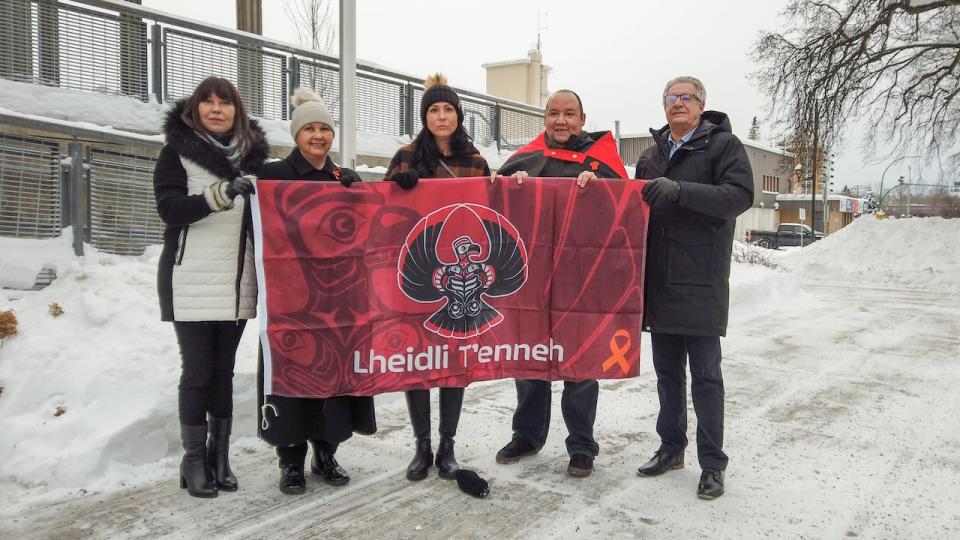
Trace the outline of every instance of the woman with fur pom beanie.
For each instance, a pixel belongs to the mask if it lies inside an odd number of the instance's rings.
[[[399,149],[389,165],[385,178],[398,182],[405,190],[414,187],[420,178],[448,178],[482,176],[489,176],[489,168],[485,160],[473,145],[463,125],[464,115],[459,96],[447,83],[446,77],[441,72],[428,77],[424,84],[425,90],[421,100],[420,114],[423,127],[412,143]]]
[[[423,127],[412,143],[399,149],[392,160],[384,178],[398,182],[403,189],[412,189],[420,178],[448,178],[489,176],[490,170],[485,160],[471,143],[463,126],[464,116],[459,97],[441,73],[429,77],[425,82],[425,91],[421,101],[421,119]],[[426,477],[434,459],[431,442],[430,401],[428,390],[412,390],[405,393],[416,443],[415,456],[408,466],[406,477],[410,480],[420,480]],[[454,456],[454,440],[459,420],[464,393],[464,388],[440,388],[440,439],[435,462],[441,478],[454,479],[459,466]]]
[[[372,397],[337,396],[325,399],[298,398],[264,394],[260,391],[260,437],[277,448],[280,470],[279,490],[288,494],[304,493],[306,486],[304,470],[309,441],[313,447],[312,472],[329,485],[342,486],[351,480],[348,473],[339,465],[334,456],[339,444],[348,439],[355,432],[369,434],[377,431]],[[337,166],[329,156],[335,134],[333,118],[322,98],[309,89],[300,87],[293,94],[294,109],[289,129],[297,147],[283,160],[265,164],[258,170],[261,179],[336,181],[347,187],[361,179],[353,170]],[[261,353],[258,374],[263,388],[263,362]]]

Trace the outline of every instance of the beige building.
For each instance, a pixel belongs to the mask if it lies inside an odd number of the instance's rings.
[[[486,93],[495,96],[539,107],[544,107],[548,94],[548,76],[552,69],[542,63],[542,53],[538,50],[530,50],[527,58],[518,60],[483,64],[482,66],[486,71]]]

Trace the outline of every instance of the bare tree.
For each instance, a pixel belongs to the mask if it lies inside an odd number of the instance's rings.
[[[336,36],[336,23],[333,19],[333,0],[283,0],[283,8],[286,15],[295,28],[300,45],[320,53],[332,55]],[[306,64],[301,63],[300,76],[301,84],[308,86],[329,102],[327,106],[334,107],[336,98],[336,78],[333,68],[325,68],[323,64],[311,62]]]
[[[920,151],[929,160],[937,159],[955,169],[960,168],[960,151],[957,144],[960,121],[960,0],[792,0],[782,16],[787,20],[781,32],[763,32],[755,44],[751,56],[763,67],[753,75],[756,82],[772,99],[774,119],[785,123],[796,155],[810,156],[813,162],[808,170],[818,171],[817,157],[840,142],[840,134],[851,119],[867,118],[871,131],[864,142],[869,153],[875,153],[878,143],[890,144],[892,156]]]
[[[331,54],[336,36],[336,26],[331,19],[332,9],[332,0],[283,0],[283,9],[286,15],[293,25],[297,33],[299,43],[303,46],[324,54]]]

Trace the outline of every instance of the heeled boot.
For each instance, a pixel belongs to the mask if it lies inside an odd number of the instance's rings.
[[[436,464],[439,476],[445,479],[454,479],[460,467],[455,457],[454,448],[454,437],[457,431],[464,393],[463,388],[440,388],[440,423],[439,430],[441,437],[436,456]]]
[[[427,475],[433,461],[433,455],[430,436],[430,407],[429,392],[425,390],[414,390],[405,392],[406,400],[413,430],[416,440],[416,447],[415,454],[407,469],[406,476],[408,480],[415,481],[424,479]]]
[[[180,467],[180,487],[187,490],[190,496],[204,498],[212,498],[218,496],[218,489],[209,472],[207,460],[207,424],[195,426],[189,426],[181,425],[181,436],[183,447],[185,452]]]
[[[209,427],[208,462],[213,478],[219,490],[231,492],[238,490],[238,482],[230,467],[229,460],[229,445],[232,423],[232,417],[220,418],[208,416]]]

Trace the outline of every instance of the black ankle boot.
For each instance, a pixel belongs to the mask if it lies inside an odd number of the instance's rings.
[[[232,492],[238,489],[237,480],[230,467],[228,455],[232,421],[232,417],[220,418],[209,416],[210,434],[208,446],[208,465],[218,489],[224,491]]]
[[[440,441],[436,455],[436,465],[438,468],[438,473],[441,478],[448,479],[455,479],[459,466],[455,458],[454,447],[454,438],[442,435]]]
[[[417,439],[416,450],[414,457],[408,466],[406,474],[407,479],[413,481],[418,481],[426,478],[433,461],[434,456],[432,450],[430,437],[422,439]]]
[[[326,484],[334,486],[341,486],[347,484],[350,480],[350,476],[338,463],[335,458],[336,446],[323,441],[311,441],[314,451],[314,455],[311,464],[311,469],[313,473],[320,476]]]
[[[279,485],[279,489],[282,493],[289,494],[303,494],[306,490],[306,480],[304,470],[304,463],[307,450],[307,443],[301,443],[290,446],[277,448],[277,454],[279,458],[280,478]]]
[[[194,497],[209,498],[218,496],[218,490],[209,473],[207,461],[207,424],[196,426],[187,426],[181,425],[181,436],[183,447],[185,451],[180,467],[180,487],[188,490],[189,495]]]

